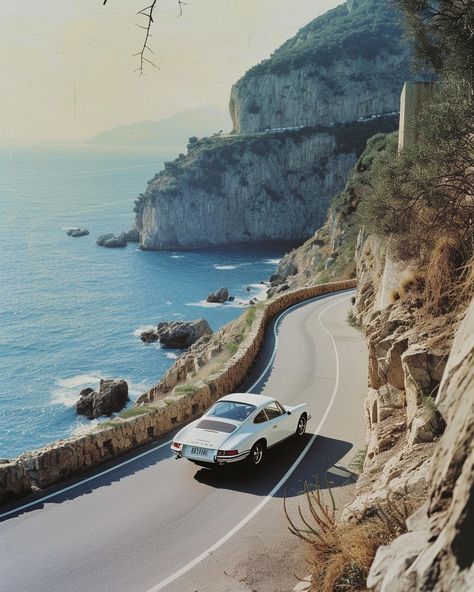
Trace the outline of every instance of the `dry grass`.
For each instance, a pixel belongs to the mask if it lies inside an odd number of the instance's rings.
[[[462,266],[463,258],[459,242],[453,238],[449,237],[443,237],[437,241],[430,256],[426,271],[426,280],[424,300],[426,310],[434,316],[450,312],[455,304],[458,285],[462,272]]]
[[[425,273],[418,271],[413,273],[408,277],[404,279],[401,290],[404,297],[409,296],[415,297],[419,297],[424,291],[426,287],[426,280]]]
[[[312,573],[312,592],[358,592],[366,590],[366,579],[377,549],[406,531],[406,519],[418,505],[410,502],[410,496],[401,495],[394,499],[387,499],[384,504],[373,508],[369,514],[351,523],[340,523],[337,519],[337,511],[331,489],[327,489],[328,502],[326,502],[319,487],[311,489],[305,483],[306,508],[298,507],[298,525],[289,514],[285,500],[285,513],[290,525],[288,530],[309,544],[308,562]]]

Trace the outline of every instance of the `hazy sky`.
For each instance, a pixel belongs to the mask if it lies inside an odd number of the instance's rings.
[[[178,19],[176,0],[159,0],[151,44],[156,53],[155,60],[160,69],[147,68],[146,76],[140,77],[132,71],[138,67],[137,57],[131,55],[140,48],[144,32],[134,24],[142,22],[136,12],[147,5],[147,0],[109,0],[104,8],[101,0],[0,0],[0,140],[83,140],[107,128],[142,120],[158,120],[184,108],[211,105],[227,106],[230,87],[250,66],[269,56],[272,51],[314,17],[339,4],[342,0],[187,0],[184,15]]]

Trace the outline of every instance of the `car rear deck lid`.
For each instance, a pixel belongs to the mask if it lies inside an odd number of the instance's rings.
[[[233,424],[221,421],[208,419],[203,419],[198,423],[196,427],[200,429],[210,430],[215,431],[227,433],[231,433],[235,430],[237,426],[233,425]]]

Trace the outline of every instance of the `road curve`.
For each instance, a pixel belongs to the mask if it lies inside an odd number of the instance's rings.
[[[93,474],[59,486],[36,499],[25,501],[0,513],[0,592],[109,592],[195,592],[288,592],[297,581],[293,574],[295,567],[304,575],[304,562],[299,541],[288,534],[282,510],[282,499],[285,495],[292,509],[300,502],[304,482],[328,477],[336,489],[350,481],[350,473],[341,469],[362,441],[362,402],[366,384],[366,351],[362,336],[345,322],[350,296],[347,292],[318,298],[286,311],[268,330],[264,348],[243,388],[272,395],[289,404],[308,401],[312,415],[306,439],[300,442],[288,442],[273,450],[259,474],[252,474],[236,467],[218,473],[200,468],[184,460],[174,460],[165,439],[98,470]]]

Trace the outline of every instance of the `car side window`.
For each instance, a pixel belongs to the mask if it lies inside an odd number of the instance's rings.
[[[280,406],[277,402],[273,402],[265,407],[264,409],[269,419],[270,420],[274,419],[282,415],[284,415]]]
[[[254,419],[254,423],[262,423],[267,421],[268,419],[266,413],[265,415],[265,411],[262,410],[256,415]]]

